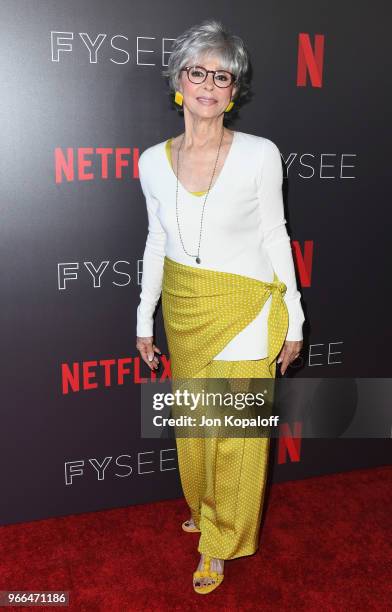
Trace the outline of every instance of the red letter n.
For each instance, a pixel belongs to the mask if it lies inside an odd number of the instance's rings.
[[[279,435],[278,458],[278,464],[286,463],[288,455],[292,462],[296,462],[300,461],[301,437],[302,425],[298,422],[294,422],[294,431],[293,435],[287,423],[283,424],[279,427]]]
[[[56,147],[55,150],[55,183],[62,183],[62,173],[68,181],[74,181],[74,157],[72,148],[67,148],[67,153],[68,159],[66,159],[60,147]]]
[[[324,56],[324,35],[320,34],[315,35],[314,51],[312,48],[309,35],[304,33],[299,33],[298,46],[297,80],[297,86],[306,86],[306,81],[307,71],[309,74],[311,83],[313,87],[322,87],[322,79]]]

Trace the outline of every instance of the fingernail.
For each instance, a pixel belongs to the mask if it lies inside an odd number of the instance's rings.
[[[153,359],[153,355],[149,354],[151,355],[148,355],[149,362],[150,361],[154,360]]]

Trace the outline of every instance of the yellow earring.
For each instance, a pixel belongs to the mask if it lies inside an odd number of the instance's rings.
[[[235,102],[231,101],[230,102],[226,108],[224,112],[228,112],[233,108],[234,104],[234,103]]]
[[[176,91],[174,100],[177,105],[182,106],[183,102],[183,96],[181,92],[177,91]]]

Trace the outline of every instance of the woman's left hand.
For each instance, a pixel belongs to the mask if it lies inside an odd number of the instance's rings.
[[[296,359],[299,355],[301,349],[303,345],[303,341],[288,341],[286,340],[280,353],[277,360],[277,364],[281,362],[281,374],[284,375],[286,370],[290,363]]]

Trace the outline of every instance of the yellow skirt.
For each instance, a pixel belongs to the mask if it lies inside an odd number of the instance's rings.
[[[273,282],[268,283],[237,274],[197,268],[176,262],[165,256],[162,289],[162,309],[173,380],[213,378],[226,379],[276,378],[276,359],[283,345],[288,330],[288,312],[283,297],[287,287],[275,276]],[[182,488],[194,522],[201,531],[198,551],[221,559],[231,559],[255,553],[257,549],[266,478],[270,437],[213,438],[207,437],[176,437],[179,467]],[[227,343],[255,318],[272,293],[272,301],[268,321],[268,357],[257,360],[226,361],[213,359]]]

